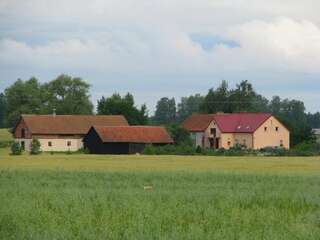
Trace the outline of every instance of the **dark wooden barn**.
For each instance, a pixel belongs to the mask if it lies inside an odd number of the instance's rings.
[[[172,144],[173,141],[168,133],[165,128],[161,127],[147,126],[92,126],[86,136],[83,138],[84,146],[90,153],[95,154],[128,154],[141,153],[144,149],[147,144],[160,145]]]

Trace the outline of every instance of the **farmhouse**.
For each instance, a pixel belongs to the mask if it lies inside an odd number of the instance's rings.
[[[87,135],[83,138],[84,146],[90,153],[99,154],[125,154],[140,153],[145,149],[146,144],[159,145],[164,145],[173,143],[173,141],[168,133],[164,127],[146,126],[92,126]]]
[[[193,114],[182,123],[182,127],[191,133],[195,146],[199,146],[203,148],[211,148],[216,149],[223,148],[227,149],[238,144],[244,145],[248,148],[256,149],[260,149],[268,146],[273,147],[279,146],[289,149],[289,131],[281,122],[269,113],[243,113],[227,114],[221,113],[223,114]]]
[[[13,130],[13,134],[16,141],[18,141],[25,150],[29,151],[32,138],[37,138],[40,142],[42,151],[77,151],[83,147],[83,143],[82,139],[93,125],[100,126],[128,126],[128,123],[124,116],[120,115],[54,115],[22,115]]]

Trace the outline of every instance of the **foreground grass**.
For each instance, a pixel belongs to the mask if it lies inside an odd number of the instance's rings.
[[[52,154],[45,153],[35,156],[31,156],[27,154],[20,156],[9,156],[9,149],[0,149],[0,169],[31,170],[56,170],[79,171],[124,171],[135,172],[140,171],[173,172],[180,171],[203,172],[211,171],[246,172],[261,173],[285,173],[320,174],[320,157],[227,157],[190,156],[165,156],[115,155],[96,155],[76,154],[72,155],[62,154]]]
[[[320,239],[320,176],[292,175],[281,174],[273,175],[258,174],[194,173],[178,172],[172,173],[142,172],[138,173],[120,172],[116,173],[108,172],[90,172],[36,171],[9,171],[1,170],[0,175],[0,239],[160,239],[289,239]],[[146,184],[154,187],[149,192],[142,189]]]
[[[11,141],[13,139],[11,133],[7,130],[9,129],[1,129],[0,127],[0,141]]]
[[[255,157],[213,157],[161,156],[114,156],[52,154],[9,156],[9,149],[0,149],[0,239],[167,239],[273,239],[309,239],[320,240],[320,157],[291,157],[277,158]],[[144,186],[152,186],[152,190],[144,191]]]

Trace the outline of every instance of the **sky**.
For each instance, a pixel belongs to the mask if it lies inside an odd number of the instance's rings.
[[[115,92],[122,93],[133,92],[137,105],[146,103],[149,111],[153,112],[157,101],[162,97],[175,97],[177,102],[184,96],[197,93],[206,94],[209,88],[216,88],[222,80],[227,80],[231,88],[242,80],[249,80],[257,92],[269,98],[278,94],[281,98],[298,99],[304,101],[307,111],[313,112],[320,111],[320,1],[312,0],[149,0],[0,0],[0,92],[19,78],[26,80],[33,76],[37,77],[41,82],[50,81],[62,73],[82,78],[91,84],[91,96],[94,103],[102,96],[109,96]]]

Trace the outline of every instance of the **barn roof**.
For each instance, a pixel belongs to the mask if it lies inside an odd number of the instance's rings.
[[[263,124],[266,120],[272,116],[270,113],[234,113],[232,114],[193,114],[182,123],[182,127],[189,131],[194,132],[200,132],[205,130],[209,125],[212,121],[215,121],[219,128],[221,132],[228,133],[252,133]]]
[[[103,142],[107,143],[108,142],[120,142],[141,143],[173,143],[173,141],[168,133],[164,127],[150,126],[93,126],[92,129],[94,129],[97,133]]]
[[[83,135],[87,133],[91,126],[96,125],[119,126],[119,125],[128,126],[128,123],[124,116],[120,115],[22,115],[20,121],[23,120],[27,126],[29,131],[33,134],[79,134]]]

